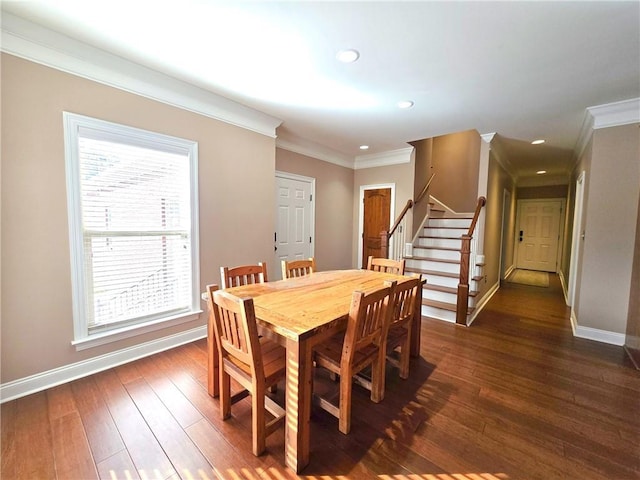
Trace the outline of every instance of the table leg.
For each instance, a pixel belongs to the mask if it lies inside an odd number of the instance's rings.
[[[285,460],[287,465],[297,473],[301,471],[309,462],[310,440],[310,417],[312,390],[312,375],[311,346],[307,340],[298,341],[287,339],[286,344],[287,359],[286,378],[286,410],[285,433]]]

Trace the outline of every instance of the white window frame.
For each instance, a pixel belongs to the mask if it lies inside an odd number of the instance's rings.
[[[201,313],[199,293],[200,279],[199,269],[198,186],[198,146],[197,142],[148,131],[63,111],[67,197],[68,206],[74,333],[74,339],[71,343],[78,351],[170,327],[198,319]],[[171,316],[165,316],[143,319],[136,323],[129,323],[125,326],[116,325],[112,328],[91,333],[87,321],[85,295],[87,288],[84,269],[84,256],[80,190],[79,128],[96,130],[106,135],[114,135],[119,138],[125,137],[131,143],[160,150],[187,154],[190,161],[190,185],[191,231],[190,245],[192,254],[191,273],[191,302],[190,309]]]

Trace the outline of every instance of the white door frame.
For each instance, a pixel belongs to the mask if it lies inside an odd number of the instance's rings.
[[[572,236],[570,265],[569,270],[569,282],[567,296],[567,306],[573,306],[575,302],[575,296],[578,268],[578,262],[581,244],[580,240],[584,237],[581,232],[584,197],[585,181],[586,173],[583,169],[576,181],[576,187]]]
[[[311,237],[310,248],[310,256],[315,257],[315,211],[316,199],[315,190],[316,180],[315,178],[276,170],[275,174],[275,178],[281,178],[299,181],[309,183],[311,187],[310,216],[310,233]],[[279,276],[274,274],[276,272],[280,272],[280,265],[274,265],[272,271],[269,267],[269,274],[270,278],[276,278]],[[277,232],[277,225],[274,225],[274,232]],[[277,223],[277,216],[275,219]],[[274,264],[273,260],[271,263]]]
[[[507,278],[506,271],[503,271],[505,262],[504,253],[505,255],[505,240],[506,234],[505,229],[508,223],[506,221],[511,211],[511,192],[505,188],[503,191],[502,216],[501,229],[500,250],[499,273],[499,281]],[[508,266],[510,269],[513,265],[513,258],[512,260],[512,265]]]
[[[557,274],[561,263],[562,255],[562,240],[564,237],[564,222],[562,221],[563,217],[562,213],[565,212],[566,204],[566,198],[538,198],[536,199],[532,198],[530,199],[523,199],[517,200],[516,211],[516,216],[514,242],[515,245],[514,250],[514,263],[517,269],[520,242],[519,241],[519,235],[517,234],[520,224],[520,220],[521,204],[529,202],[542,202],[546,201],[553,202],[561,202],[561,211],[559,221],[559,228],[558,233],[555,272]]]
[[[390,183],[386,184],[360,185],[359,204],[359,221],[358,244],[358,255],[357,264],[358,268],[363,268],[362,261],[362,252],[363,254],[362,244],[364,229],[364,199],[365,191],[377,189],[391,189],[390,210],[390,215],[389,226],[391,226],[395,220],[395,183]],[[393,239],[390,240],[389,250],[391,250]]]

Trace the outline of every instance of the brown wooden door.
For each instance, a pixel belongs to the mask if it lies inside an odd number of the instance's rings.
[[[382,188],[380,189],[372,189],[364,191],[363,225],[363,251],[362,266],[366,267],[368,257],[371,255],[378,257],[384,256],[381,245],[381,239],[380,235],[381,231],[390,229],[390,220],[391,188]]]

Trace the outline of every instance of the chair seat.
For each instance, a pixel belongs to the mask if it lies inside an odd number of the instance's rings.
[[[286,366],[286,352],[285,348],[273,341],[260,337],[260,343],[265,379],[265,383],[268,387],[283,377]],[[228,357],[227,361],[235,366],[245,374],[247,378],[251,378],[251,369],[249,365],[239,360],[235,357]]]
[[[405,326],[394,326],[389,329],[387,337],[387,347],[390,349],[394,348],[404,343],[405,339],[408,337],[409,331]]]
[[[344,333],[334,336],[322,343],[314,347],[315,361],[322,367],[334,373],[340,374],[341,363],[344,341]],[[378,347],[374,345],[368,345],[360,350],[356,351],[354,356],[353,365],[354,369],[357,370],[369,363],[376,357],[378,351]]]

